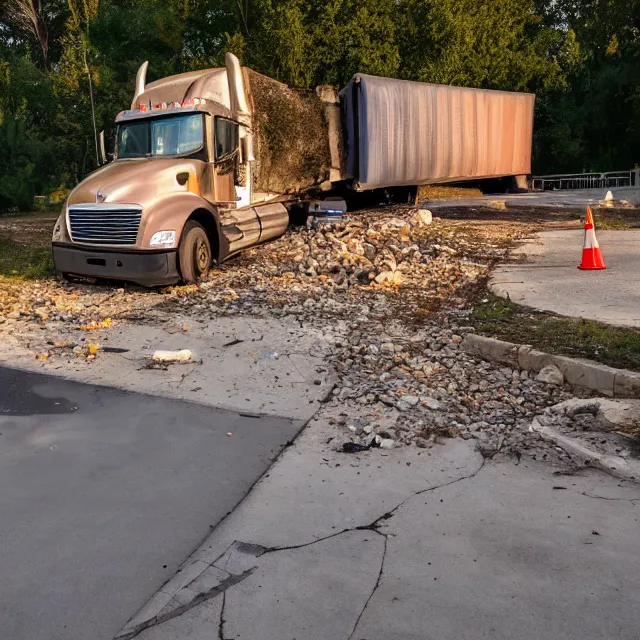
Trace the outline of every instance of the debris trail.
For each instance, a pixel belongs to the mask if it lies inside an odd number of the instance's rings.
[[[372,452],[409,444],[424,448],[433,447],[445,437],[476,438],[485,457],[502,454],[568,461],[568,457],[527,430],[531,420],[549,406],[576,395],[568,386],[530,379],[526,372],[480,361],[458,349],[465,334],[472,330],[467,319],[493,265],[506,259],[515,241],[540,227],[540,219],[521,219],[470,219],[456,215],[453,219],[433,218],[428,211],[402,205],[347,215],[343,221],[315,229],[293,228],[277,241],[252,249],[216,268],[202,285],[149,290],[127,286],[114,287],[61,283],[54,279],[35,281],[0,280],[0,338],[7,336],[46,359],[88,357],[83,346],[89,343],[87,328],[99,340],[100,331],[111,323],[160,323],[187,316],[207,322],[221,316],[273,316],[297,331],[313,328],[330,345],[328,361],[339,380],[323,410],[344,432],[347,450],[362,450],[356,455],[378,455]]]

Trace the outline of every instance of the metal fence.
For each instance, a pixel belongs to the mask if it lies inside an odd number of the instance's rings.
[[[598,173],[566,174],[562,174],[539,176],[532,176],[529,180],[530,189],[534,191],[565,190],[601,188],[622,187],[629,186],[640,186],[640,168],[628,171],[621,171]]]

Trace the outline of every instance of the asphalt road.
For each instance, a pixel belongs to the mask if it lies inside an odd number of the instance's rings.
[[[615,187],[610,189],[604,188],[520,193],[522,194],[498,194],[471,198],[455,199],[432,199],[423,202],[424,206],[429,208],[438,209],[453,207],[472,207],[487,206],[493,203],[503,203],[508,207],[525,207],[548,208],[556,210],[567,209],[583,209],[590,205],[596,205],[604,200],[607,192],[611,191],[615,200],[627,202],[635,206],[640,205],[640,187]]]
[[[240,501],[279,451],[300,430],[301,422],[275,417],[260,417],[77,383],[0,367],[0,627],[1,640],[109,640],[164,582],[173,576],[180,564],[230,510]]]

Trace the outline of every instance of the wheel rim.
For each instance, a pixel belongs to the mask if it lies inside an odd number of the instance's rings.
[[[207,269],[209,265],[210,258],[209,257],[209,251],[205,241],[201,238],[198,238],[196,242],[195,251],[195,259],[197,270],[198,268],[199,273],[204,273]]]

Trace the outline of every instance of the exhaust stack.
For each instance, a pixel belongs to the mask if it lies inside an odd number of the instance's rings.
[[[229,88],[230,100],[230,108],[234,115],[242,121],[242,116],[251,117],[251,111],[248,104],[244,82],[243,72],[238,59],[234,54],[227,52],[225,56],[225,63]]]
[[[251,110],[248,102],[243,73],[239,60],[234,54],[227,52],[225,56],[225,62],[230,99],[230,108],[234,116],[243,126],[240,127],[240,136],[242,144],[244,162],[254,161],[255,157],[253,147],[253,136],[251,132]]]
[[[148,61],[145,61],[140,67],[137,72],[135,90],[133,99],[131,105],[130,109],[135,109],[137,106],[137,101],[140,95],[144,93],[146,82],[146,75],[148,67]]]

